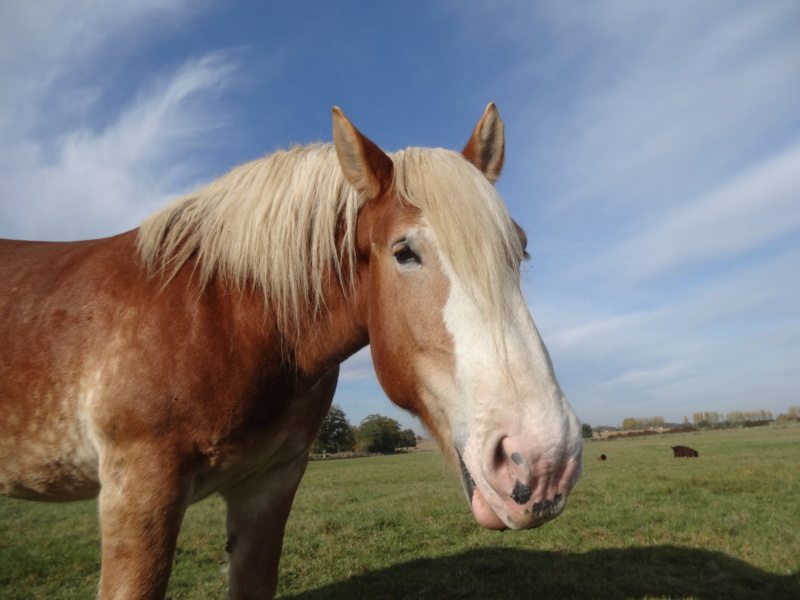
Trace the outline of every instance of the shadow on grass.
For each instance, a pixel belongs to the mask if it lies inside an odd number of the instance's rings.
[[[378,598],[382,600],[501,599],[574,599],[633,600],[647,598],[693,598],[697,600],[797,600],[800,596],[800,573],[777,575],[763,571],[747,563],[718,552],[669,546],[597,550],[581,554],[573,554],[507,549],[487,549],[471,551],[448,557],[416,560],[360,575],[312,591],[282,596],[282,600],[351,600],[355,598]]]

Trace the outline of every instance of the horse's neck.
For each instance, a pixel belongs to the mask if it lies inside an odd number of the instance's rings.
[[[237,340],[251,352],[264,357],[265,368],[291,371],[294,378],[304,379],[313,382],[369,343],[365,317],[367,312],[358,289],[349,289],[345,293],[334,277],[325,285],[324,304],[315,312],[311,308],[301,312],[300,320],[290,319],[283,324],[276,311],[266,304],[262,293],[254,289],[242,290],[217,278],[212,279],[199,294],[206,297],[211,309],[219,320],[229,322]],[[168,285],[181,286],[182,275],[187,274],[193,281],[184,283],[190,290],[196,283],[195,266],[187,262],[179,276]]]
[[[278,309],[269,306],[262,291],[246,285],[239,286],[219,274],[204,284],[199,277],[200,268],[197,257],[191,257],[181,268],[171,281],[159,292],[163,300],[183,306],[195,304],[199,312],[229,331],[243,351],[261,357],[262,367],[276,375],[278,370],[292,372],[293,377],[313,382],[369,343],[365,319],[367,311],[359,289],[346,285],[346,292],[331,269],[322,285],[323,300],[318,311],[308,307],[300,311],[300,318],[280,319]],[[157,287],[161,283],[154,277],[150,284]]]
[[[296,327],[292,324],[287,325],[282,332],[284,343],[290,351],[298,371],[313,377],[323,374],[368,344],[369,338],[365,320],[366,307],[362,304],[360,290],[352,289],[343,292],[338,283],[331,279],[326,287],[324,307],[320,308],[316,315],[310,314],[300,320]]]

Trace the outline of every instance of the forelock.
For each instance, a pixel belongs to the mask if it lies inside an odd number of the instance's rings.
[[[458,153],[440,148],[409,148],[391,155],[395,168],[395,189],[401,199],[420,209],[445,259],[466,290],[470,291],[489,313],[503,309],[505,295],[519,290],[519,266],[525,252],[517,228],[495,188],[479,170]]]

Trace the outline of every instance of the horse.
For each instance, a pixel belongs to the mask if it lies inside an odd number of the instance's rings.
[[[488,529],[534,528],[560,515],[581,472],[581,426],[557,382],[552,363],[522,296],[520,277],[527,240],[493,187],[504,162],[504,125],[493,102],[485,110],[462,152],[414,147],[387,154],[333,107],[333,143],[292,147],[238,167],[147,217],[138,229],[103,239],[56,243],[9,240],[0,241],[0,493],[14,498],[60,502],[98,497],[101,544],[99,599],[160,599],[165,595],[179,529],[187,506],[213,494],[221,494],[226,506],[229,596],[235,600],[274,597],[285,526],[314,438],[334,398],[340,363],[369,344],[378,381],[392,402],[418,416],[459,471],[475,521]]]

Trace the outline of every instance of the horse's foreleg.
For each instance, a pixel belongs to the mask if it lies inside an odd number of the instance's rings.
[[[227,513],[228,551],[230,556],[229,579],[231,600],[269,599],[274,597],[277,585],[279,562],[286,523],[297,488],[307,465],[307,455],[273,473],[257,485],[225,494]]]
[[[186,480],[182,478],[177,462],[159,453],[157,449],[146,448],[139,452],[113,450],[105,452],[101,460],[101,487],[99,505],[102,539],[102,563],[99,596],[101,600],[124,599],[159,600],[164,599],[178,533],[188,501]]]

